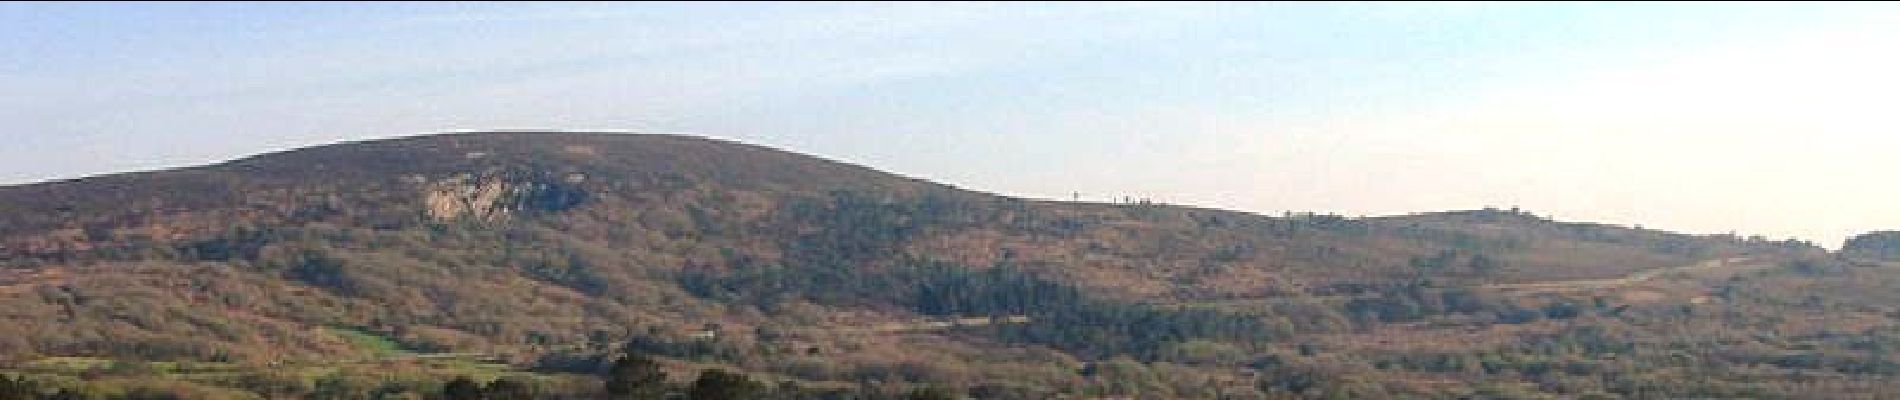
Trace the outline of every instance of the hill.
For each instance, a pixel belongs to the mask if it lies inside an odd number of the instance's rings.
[[[1900,261],[1900,232],[1892,231],[1882,231],[1880,232],[1872,232],[1854,236],[1846,241],[1842,249],[1842,253],[1849,255],[1887,261]]]
[[[1332,395],[1457,397],[1485,393],[1663,396],[1801,393],[1762,376],[1805,370],[1828,382],[1878,388],[1887,364],[1841,369],[1866,352],[1820,352],[1887,340],[1888,307],[1876,302],[1885,267],[1850,265],[1810,245],[1553,221],[1515,210],[1478,210],[1357,219],[1308,213],[1270,216],[1151,203],[1113,204],[1038,201],[985,194],[754,145],[683,136],[570,133],[469,133],[348,143],[269,154],[206,166],[0,188],[0,357],[14,369],[64,379],[47,361],[80,357],[124,363],[216,363],[225,375],[160,374],[191,385],[270,396],[316,396],[319,383],[376,375],[337,365],[416,363],[430,355],[471,355],[500,373],[538,377],[546,392],[583,396],[592,378],[623,352],[655,355],[676,369],[715,365],[815,386],[898,393],[917,385],[938,385],[989,399],[1125,395],[1160,398]],[[228,379],[284,365],[325,366],[292,377]],[[1794,288],[1830,286],[1855,297],[1810,300]],[[1807,319],[1817,308],[1864,328]],[[1665,384],[1679,379],[1701,379],[1700,387]],[[447,379],[424,368],[414,380]],[[1759,370],[1708,370],[1715,363]]]

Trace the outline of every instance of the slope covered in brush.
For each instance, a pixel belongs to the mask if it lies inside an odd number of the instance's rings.
[[[312,147],[211,165],[0,188],[0,358],[22,362],[46,355],[260,362],[375,357],[356,337],[385,338],[406,352],[484,352],[524,365],[553,364],[633,343],[658,354],[709,360],[816,381],[856,381],[871,373],[916,382],[1020,382],[1035,387],[1074,385],[1077,362],[1118,359],[1184,361],[1187,353],[1213,348],[1246,358],[1277,352],[1299,337],[1449,316],[1500,319],[1528,306],[1482,293],[1484,285],[1558,279],[1602,278],[1726,257],[1811,252],[1803,246],[1550,221],[1521,213],[1492,210],[1359,219],[1322,215],[1267,216],[1169,205],[1046,202],[989,195],[759,146],[684,136],[565,133],[480,133],[437,135]],[[1015,322],[956,329],[916,322],[979,317]],[[1233,369],[1208,366],[1205,374],[1232,375]],[[717,343],[695,342],[714,331]]]

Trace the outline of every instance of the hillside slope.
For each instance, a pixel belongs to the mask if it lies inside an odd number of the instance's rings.
[[[1320,215],[1268,216],[1158,204],[1093,204],[1025,200],[979,193],[758,146],[683,136],[567,133],[478,133],[437,135],[313,147],[205,166],[0,188],[0,359],[23,363],[47,355],[259,363],[374,357],[354,336],[382,337],[409,351],[490,353],[525,367],[615,351],[630,342],[651,352],[824,382],[891,381],[1004,386],[1072,392],[1105,378],[1077,370],[1085,361],[1167,362],[1183,374],[1237,382],[1265,357],[1310,338],[1447,318],[1480,324],[1521,318],[1522,311],[1556,301],[1492,296],[1484,285],[1624,276],[1633,272],[1738,257],[1777,261],[1815,255],[1812,246],[1556,222],[1513,211],[1487,210],[1359,219]],[[1031,322],[951,329],[904,329],[901,335],[858,328],[988,316],[1015,316]],[[1169,396],[1201,397],[1183,387]]]

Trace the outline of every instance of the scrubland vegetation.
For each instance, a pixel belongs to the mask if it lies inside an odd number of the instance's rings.
[[[1835,254],[1806,243],[1550,221],[1520,210],[1483,210],[1369,218],[1300,214],[1268,216],[1149,203],[1115,204],[1045,202],[990,196],[769,149],[693,138],[637,135],[465,134],[339,145],[268,155],[215,166],[0,188],[0,400],[31,398],[444,398],[1001,398],[1865,398],[1900,392],[1890,378],[1900,373],[1900,273],[1884,240],[1870,236]]]

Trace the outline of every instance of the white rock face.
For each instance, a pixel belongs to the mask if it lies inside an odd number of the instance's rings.
[[[425,204],[427,216],[436,220],[449,220],[463,218],[473,218],[486,221],[504,219],[511,214],[513,201],[517,196],[519,189],[499,179],[474,180],[464,176],[427,185],[425,189]]]

